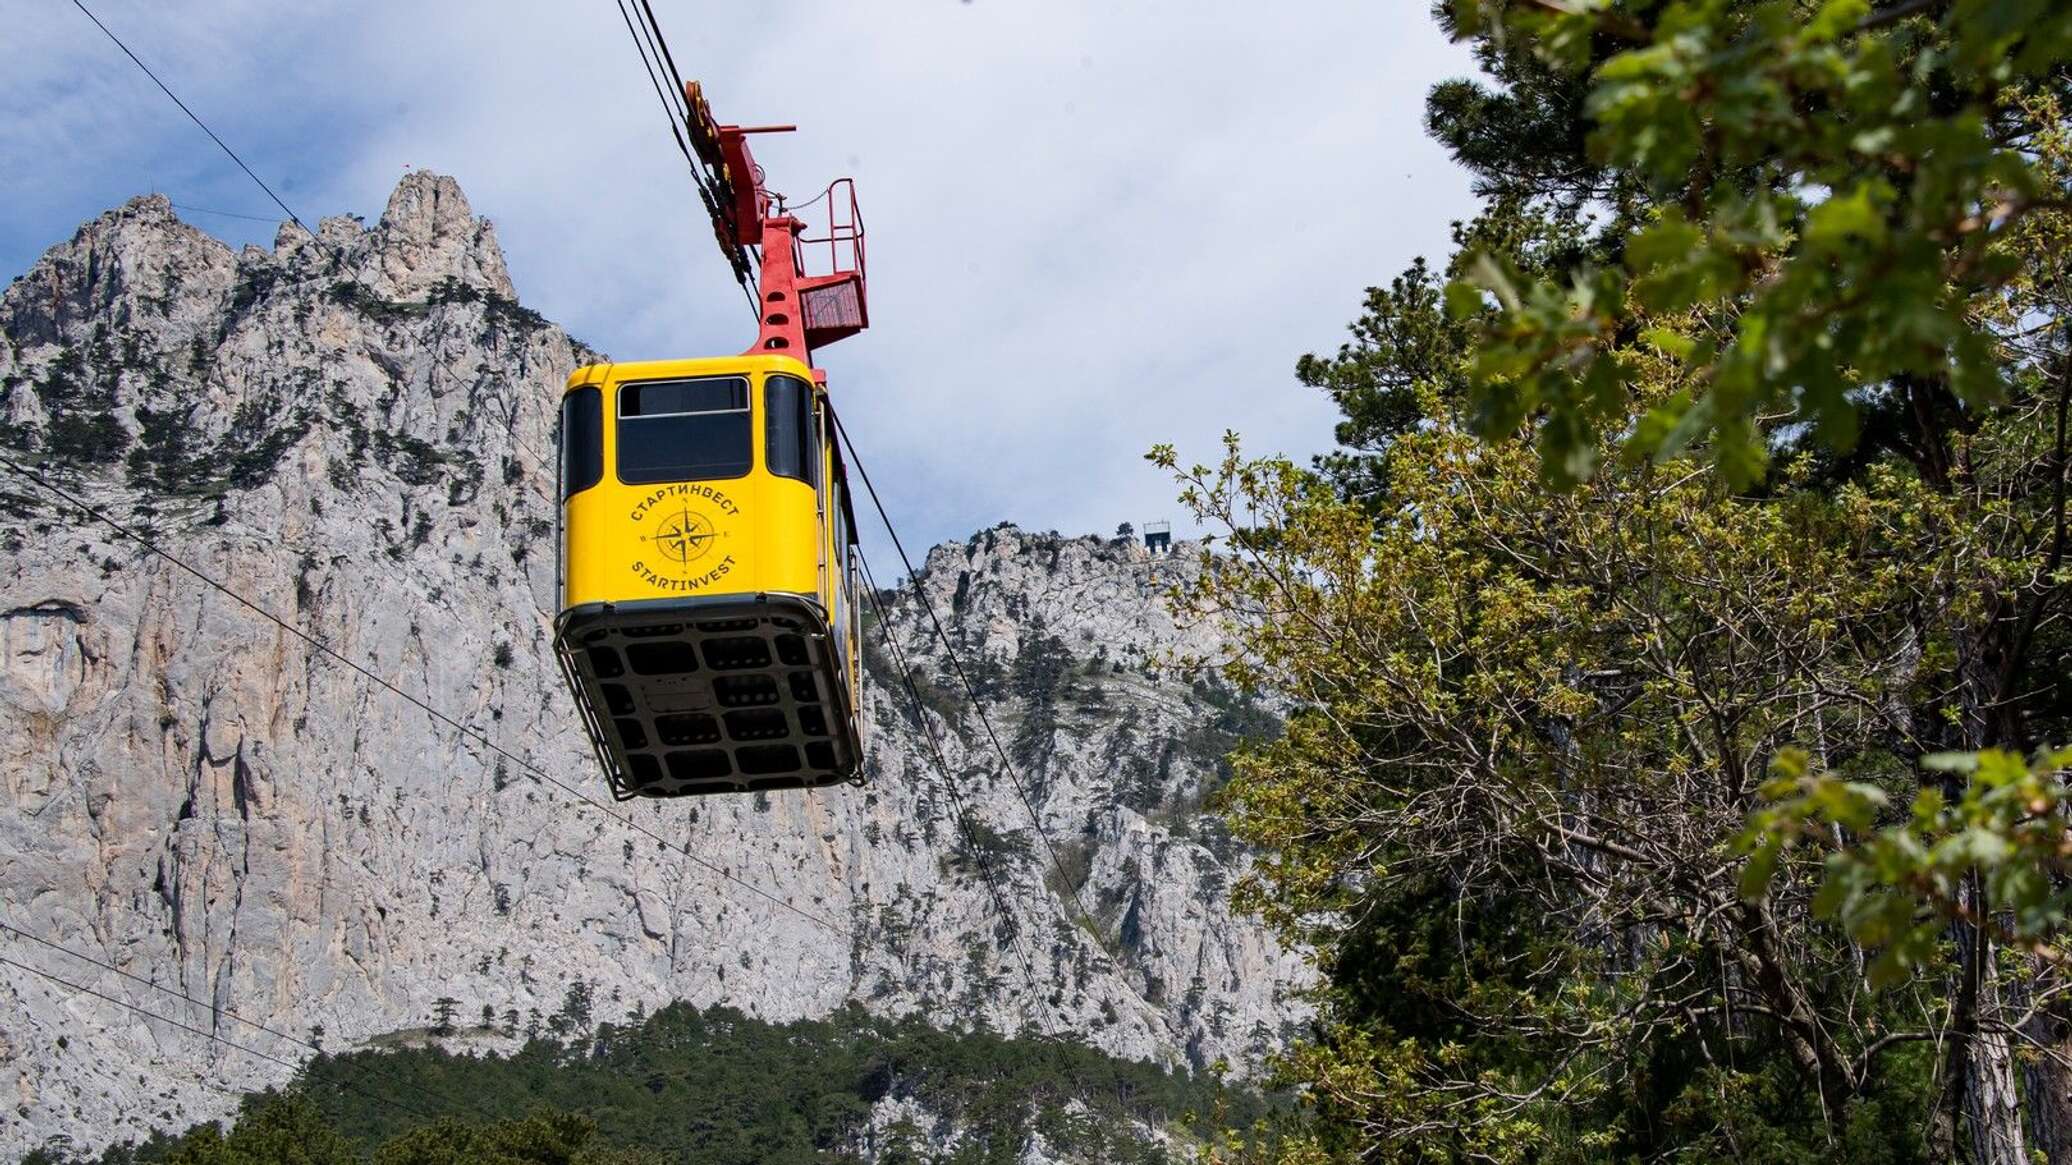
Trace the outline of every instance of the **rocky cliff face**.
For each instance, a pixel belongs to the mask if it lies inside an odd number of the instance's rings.
[[[1162,610],[1153,562],[1131,544],[994,529],[930,553],[922,581],[983,690],[1063,867],[1056,870],[910,594],[890,599],[890,630],[917,664],[924,708],[916,715],[882,650],[869,657],[867,787],[598,808],[573,799],[0,466],[0,733],[0,922],[94,956],[142,983],[0,931],[0,956],[178,1021],[169,1023],[0,964],[0,1149],[16,1152],[57,1137],[88,1147],[226,1111],[235,1091],[285,1079],[288,1068],[185,1031],[186,1024],[294,1063],[308,1048],[230,1020],[237,1015],[337,1049],[415,1036],[438,1011],[457,1012],[461,1042],[512,1041],[585,984],[601,1019],[671,999],[730,1004],[772,1020],[822,1014],[853,998],[884,1013],[1068,1033],[1133,1058],[1248,1064],[1298,1022],[1303,963],[1226,907],[1224,889],[1245,859],[1198,806],[1233,735],[1267,723],[1247,702],[1153,666],[1170,648],[1202,645]],[[567,370],[596,356],[517,302],[494,237],[449,178],[410,175],[372,229],[346,216],[238,253],[179,222],[163,197],[139,198],[89,223],[0,295],[0,453],[43,467],[110,518],[538,767],[602,797],[604,790],[552,662],[554,405]],[[977,824],[964,840],[923,734],[935,731]],[[1011,912],[1000,918],[978,874],[981,854],[996,863]],[[628,827],[629,820],[685,846],[726,877]]]

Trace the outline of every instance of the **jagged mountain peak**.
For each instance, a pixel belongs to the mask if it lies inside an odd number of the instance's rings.
[[[476,216],[456,179],[424,169],[406,173],[391,194],[378,225],[370,232],[364,276],[371,286],[395,299],[420,299],[449,279],[501,298],[515,300],[517,296],[491,222]]]
[[[1154,655],[1201,655],[1213,645],[1215,629],[1177,619],[1159,597],[1200,568],[1200,546],[1182,542],[1157,554],[1133,537],[1101,537],[1022,529],[1014,522],[1001,522],[960,542],[931,548],[922,567],[922,584],[936,606],[956,613],[967,645],[987,655],[1014,655],[1015,645],[1034,630],[1057,636],[1078,651],[1147,660]],[[1031,572],[1045,576],[1041,587],[1030,587]]]
[[[492,223],[476,216],[457,181],[450,176],[417,169],[398,182],[378,223],[369,229],[354,215],[331,215],[319,221],[314,238],[292,222],[281,222],[271,251],[251,245],[237,251],[181,219],[165,194],[140,195],[83,223],[72,238],[51,248],[7,289],[0,325],[15,344],[80,344],[93,323],[122,328],[143,319],[158,319],[160,335],[185,343],[198,333],[197,321],[215,315],[243,286],[285,278],[357,283],[375,298],[403,304],[461,292],[514,303],[518,297]]]
[[[28,344],[62,344],[80,340],[88,319],[121,323],[154,310],[177,330],[190,332],[215,298],[226,293],[235,278],[238,257],[227,245],[179,219],[164,194],[136,196],[82,224],[70,239],[49,249],[29,271],[12,281],[0,303],[0,327],[16,348]],[[171,309],[176,305],[182,309],[176,319]]]

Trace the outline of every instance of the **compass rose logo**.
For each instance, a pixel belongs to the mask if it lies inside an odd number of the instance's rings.
[[[643,540],[655,544],[665,556],[677,564],[687,566],[703,557],[710,550],[717,535],[710,520],[703,515],[684,509],[665,518],[654,534],[643,536]]]

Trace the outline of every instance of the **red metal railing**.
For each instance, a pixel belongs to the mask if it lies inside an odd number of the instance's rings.
[[[844,177],[831,184],[813,203],[823,204],[824,232],[812,236],[804,225],[794,237],[794,259],[800,274],[799,303],[808,348],[822,346],[863,330],[868,323],[865,284],[865,232],[852,180]]]
[[[801,232],[796,241],[798,268],[807,277],[854,273],[861,279],[865,270],[865,234],[852,178],[836,179],[813,203],[824,204],[824,234],[814,236]],[[822,253],[824,247],[825,265],[814,262]]]

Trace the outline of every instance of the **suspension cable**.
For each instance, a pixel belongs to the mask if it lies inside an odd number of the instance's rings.
[[[672,136],[689,169],[695,187],[710,219],[717,224],[722,218],[718,197],[682,134],[690,114],[683,96],[684,87],[652,9],[642,0],[615,0],[625,26],[669,122]],[[750,287],[746,276],[736,269],[735,275],[752,313],[760,320],[760,308],[755,290]]]
[[[674,86],[674,92],[681,98],[685,91],[683,80],[668,49],[666,39],[662,35],[659,24],[649,0],[639,0],[639,6],[644,15],[646,24],[651,31],[668,75]],[[686,118],[689,107],[685,106]]]
[[[278,223],[273,217],[205,208],[174,202],[169,202],[173,209],[190,213],[196,213],[263,223]]]
[[[636,821],[612,811],[609,807],[487,736],[385,678],[308,632],[246,597],[141,534],[121,524],[81,498],[51,481],[47,475],[2,453],[0,464],[23,476],[87,516],[259,616],[318,652],[424,712],[428,716],[512,763],[534,779],[554,787],[617,822],[684,856],[687,860],[814,924],[853,939],[854,932],[830,919],[797,906],[695,854],[684,843],[674,842]]]
[[[84,14],[191,120],[257,185],[320,250],[329,253],[334,269],[344,265],[346,257],[343,248],[327,242],[307,225],[264,180],[260,178],[226,142],[210,127],[111,30],[80,0],[73,0],[74,5]],[[175,208],[191,212],[262,222],[275,221],[256,216],[174,204]]]
[[[69,980],[49,971],[0,955],[0,964],[36,975],[61,986],[74,993],[93,997],[231,1048],[296,1072],[301,1067],[298,1063],[208,1031],[134,1003]]]
[[[915,569],[839,415],[830,410],[838,434],[904,566],[922,610],[926,613],[971,705],[976,712],[987,736],[1044,846],[1058,883],[1067,893],[1085,926],[1097,933],[1093,917],[1068,874],[1019,772],[997,735],[975,686],[963,666],[956,646],[951,640],[922,585],[921,576]]]
[[[27,941],[114,974],[122,978],[168,995],[252,1029],[310,1050],[320,1055],[327,1051],[320,1043],[244,1017],[234,1011],[125,970],[106,960],[29,932],[0,919],[0,931],[17,939]],[[159,1019],[248,1053],[299,1069],[300,1065],[249,1048],[173,1019],[146,1012]],[[138,1011],[143,1009],[19,963],[8,962],[13,966],[39,974],[52,981]],[[451,1096],[432,1092],[419,1084],[418,1088],[453,1110],[471,1106],[486,1119],[497,1119],[496,1115],[473,1100],[463,1104]],[[405,1107],[412,1114],[428,1117],[432,1115],[417,1109]],[[383,1074],[399,1081],[395,1074]]]
[[[650,32],[654,48],[671,83],[684,123],[688,124],[691,112],[687,99],[687,87],[675,64],[666,39],[649,0],[638,0],[644,26]],[[706,179],[705,201],[709,216],[717,222],[720,217],[721,176],[707,163],[694,163],[694,169],[702,165]],[[737,273],[737,279],[747,297],[752,313],[761,321],[761,307],[757,289],[750,286],[750,276]],[[755,249],[743,247],[739,251],[747,258],[750,268],[759,275],[761,260]]]
[[[928,717],[904,651],[892,633],[892,626],[868,563],[859,548],[857,557],[865,578],[867,596],[878,621],[881,639],[890,651],[911,704],[913,714],[952,804],[961,835],[976,861],[984,884],[1007,928],[1012,953],[1021,964],[1024,979],[1033,997],[1055,1010],[1035,980],[1033,963],[1022,943],[1022,929],[995,880],[989,851],[978,842],[972,819],[955,776],[951,773],[933,722]],[[1045,1036],[1056,1034],[1043,1024],[1041,1012],[1032,1007],[1031,1014]]]
[[[0,919],[0,931],[18,938],[70,956],[81,961],[90,963],[138,984],[169,994],[255,1030],[311,1049],[320,1053],[326,1050],[313,1041],[241,1016],[229,1009],[195,998],[175,989],[124,970],[111,963],[36,935]]]
[[[304,1067],[294,1061],[263,1051],[246,1044],[192,1025],[129,1001],[73,981],[46,970],[0,955],[0,964],[35,975],[60,986],[74,994],[93,997],[152,1020],[163,1023],[261,1060],[298,1072]],[[428,1122],[437,1119],[437,1114],[385,1095],[367,1090],[349,1081],[340,1080],[342,1086],[369,1099],[401,1110]]]
[[[293,223],[314,239],[315,234],[275,192],[176,94],[111,30],[80,0],[73,0],[74,5],[84,14],[162,91],[249,177],[264,191],[269,198],[287,214]]]
[[[680,152],[689,166],[692,178],[701,195],[710,201],[710,196],[701,172],[683,134],[684,115],[680,104],[672,99],[657,71],[658,65],[640,31],[636,30],[633,16],[627,7],[626,0],[616,0],[620,14],[669,123],[672,136]]]

